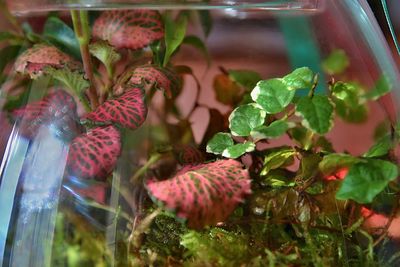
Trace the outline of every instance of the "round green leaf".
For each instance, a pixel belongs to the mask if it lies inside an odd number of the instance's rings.
[[[360,159],[347,154],[335,153],[332,154],[329,154],[323,157],[322,161],[319,164],[319,168],[324,175],[328,175],[342,168],[347,167],[348,167],[354,164],[363,161]]]
[[[266,112],[258,105],[253,103],[241,106],[240,106],[233,111],[229,117],[229,127],[233,136],[249,136],[251,131],[256,128],[263,124],[266,116]]]
[[[398,167],[394,164],[388,161],[373,159],[368,160],[368,161],[355,164],[351,167],[340,188],[335,197],[342,200],[352,199],[359,203],[368,203],[372,202],[375,196],[381,192],[382,192],[389,182],[397,178],[398,174]]]
[[[302,97],[297,104],[296,111],[296,115],[303,117],[302,123],[305,127],[311,130],[316,133],[321,134],[326,134],[333,126],[334,112],[333,114],[334,109],[333,105],[327,96],[316,95],[312,98],[306,97]]]
[[[324,61],[323,60],[322,66],[325,71],[330,75],[339,74],[345,71],[346,69],[350,64],[350,62],[344,50],[338,49],[333,51],[332,52]]]
[[[263,125],[254,129],[255,130],[251,131],[251,136],[256,140],[258,140],[270,138],[275,138],[279,137],[285,133],[289,128],[289,124],[286,121],[282,120],[278,120],[273,122],[268,126]]]
[[[282,79],[272,79],[268,80],[259,81],[256,86],[251,93],[252,99],[256,102],[269,114],[275,114],[280,112],[284,110],[284,108],[288,106],[292,100],[295,94],[295,90],[290,90],[288,86],[284,83]]]
[[[206,148],[206,152],[209,153],[218,154],[222,154],[225,149],[234,145],[234,141],[229,133],[217,133],[211,138],[207,144]]]
[[[244,142],[246,143],[238,144],[234,145],[225,149],[221,155],[227,158],[231,158],[234,159],[239,157],[246,153],[246,152],[250,152],[254,151],[255,147],[255,144],[252,142]]]
[[[307,67],[303,67],[301,68],[295,69],[293,72],[287,75],[282,79],[289,89],[293,90],[300,89],[306,89],[311,87],[313,83],[314,78],[314,74],[312,70]]]

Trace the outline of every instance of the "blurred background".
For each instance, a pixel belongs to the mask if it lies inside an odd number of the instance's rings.
[[[393,56],[396,61],[398,66],[400,67],[400,56],[397,52],[388,26],[382,5],[382,0],[368,0],[368,4],[369,3],[387,40],[390,47],[391,47]],[[400,40],[400,0],[386,0],[388,7],[390,15],[395,31],[398,40]]]

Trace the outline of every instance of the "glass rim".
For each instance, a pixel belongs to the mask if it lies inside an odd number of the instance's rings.
[[[249,0],[245,1],[241,0],[212,0],[208,1],[200,0],[188,0],[184,1],[178,0],[172,0],[168,1],[162,0],[20,0],[16,1],[12,0],[7,1],[9,10],[16,15],[25,15],[31,13],[37,13],[53,11],[60,11],[81,9],[86,10],[124,9],[191,9],[195,10],[218,9],[260,9],[274,11],[300,11],[304,12],[311,11],[315,11],[321,7],[322,0]]]

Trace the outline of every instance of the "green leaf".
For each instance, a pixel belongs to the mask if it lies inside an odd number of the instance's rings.
[[[329,154],[323,157],[322,161],[319,164],[319,168],[324,175],[329,175],[344,167],[349,167],[356,163],[362,162],[364,160],[351,156],[352,155],[337,153],[339,154]]]
[[[59,69],[49,68],[45,71],[55,79],[59,81],[74,92],[80,95],[81,94],[90,86],[89,82],[85,79],[84,78],[83,74],[77,71],[72,71],[66,68],[62,69]]]
[[[251,93],[252,99],[256,102],[269,114],[274,114],[278,113],[282,111],[289,105],[293,98],[295,94],[295,90],[290,90],[287,86],[282,79],[272,79],[268,80],[259,81],[256,86]]]
[[[211,61],[210,55],[209,55],[207,47],[203,41],[199,37],[192,35],[188,36],[186,36],[182,42],[182,44],[184,44],[192,46],[197,49],[202,53],[206,60],[208,66],[210,65]]]
[[[210,11],[206,10],[199,10],[198,12],[200,21],[204,35],[207,37],[208,37],[211,31],[213,24],[213,20]]]
[[[303,117],[302,124],[306,127],[314,132],[322,135],[327,133],[333,126],[334,112],[333,114],[334,109],[333,105],[327,96],[316,95],[312,98],[308,97],[301,97],[296,107],[296,115]]]
[[[356,83],[352,83],[336,82],[332,87],[332,99],[335,104],[336,108],[336,114],[346,121],[348,122],[357,123],[365,122],[368,117],[368,110],[365,101],[362,97],[364,91],[362,87]]]
[[[282,147],[274,149],[273,149],[265,156],[263,169],[262,170],[260,174],[262,175],[266,175],[268,174],[270,170],[276,169],[286,165],[292,163],[294,155],[298,154],[297,153],[293,148],[284,146],[286,147]]]
[[[376,159],[370,159],[365,162],[356,163],[351,167],[340,188],[336,195],[336,198],[342,200],[352,199],[359,203],[369,203],[373,201],[374,197],[385,189],[389,182],[397,178],[398,174],[398,167],[394,164],[390,162]]]
[[[231,113],[229,117],[229,127],[233,136],[249,136],[251,131],[256,128],[263,124],[266,116],[266,112],[258,105],[254,103],[240,106]]]
[[[234,141],[229,133],[217,133],[209,140],[207,144],[206,151],[208,153],[218,154],[222,154],[225,149],[234,145]]]
[[[333,51],[332,51],[330,55],[323,61],[322,66],[325,72],[326,72],[331,75],[339,74],[343,73],[350,64],[350,62],[344,50],[338,49]]]
[[[314,80],[314,74],[312,70],[307,67],[301,67],[303,68],[298,68],[296,69],[291,73],[282,78],[283,81],[287,86],[290,90],[305,89],[311,88],[313,84]]]
[[[386,155],[395,145],[390,134],[379,139],[379,140],[362,156],[371,158],[376,157],[380,157]]]
[[[112,78],[114,73],[114,66],[121,58],[120,54],[118,54],[112,46],[108,45],[108,43],[103,41],[100,41],[89,45],[89,49],[91,54],[103,63],[107,70],[108,75]]]
[[[166,50],[163,63],[164,68],[169,63],[170,58],[177,48],[180,46],[184,39],[186,32],[187,27],[188,19],[185,13],[181,13],[178,17],[176,23],[172,20],[171,16],[168,15],[164,17],[165,33],[165,40]]]
[[[24,38],[21,37],[16,35],[9,32],[0,32],[0,42],[4,41],[8,41],[9,43],[14,45],[21,44],[24,42]]]
[[[365,97],[368,99],[372,100],[376,100],[388,93],[392,90],[393,86],[389,79],[390,78],[385,75],[382,75],[376,82],[374,88],[372,88],[372,90],[366,93]]]
[[[2,74],[6,66],[12,61],[16,58],[21,50],[21,46],[9,46],[2,48],[0,51],[0,74]]]
[[[55,46],[56,46],[62,51],[76,58],[76,59],[80,59],[80,50],[79,43],[72,28],[65,23],[57,17],[49,17],[44,25],[43,36],[48,41]]]
[[[227,157],[225,158],[230,158],[234,159],[239,157],[246,153],[246,152],[250,152],[254,151],[255,147],[255,145],[253,142],[247,141],[244,143],[238,144],[231,146],[227,148],[223,151],[222,156]]]
[[[248,70],[228,70],[229,75],[230,79],[249,90],[253,89],[262,78],[261,78],[260,74],[254,71]]]
[[[251,133],[250,133],[253,139],[258,140],[272,138],[277,138],[283,135],[289,128],[289,124],[284,120],[276,120],[269,125],[267,126],[263,125],[254,129]]]

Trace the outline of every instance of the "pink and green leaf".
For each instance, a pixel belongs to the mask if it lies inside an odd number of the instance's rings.
[[[71,69],[78,69],[81,64],[77,62],[68,55],[60,51],[56,47],[44,44],[39,44],[28,49],[21,54],[17,59],[14,67],[15,71],[23,74],[27,74],[34,78],[38,76],[42,75],[46,67],[51,67],[57,69],[67,67]]]
[[[205,158],[204,154],[198,149],[195,146],[191,145],[178,145],[174,146],[173,150],[175,157],[179,163],[184,165],[189,164],[198,164],[204,162]]]
[[[78,119],[77,112],[77,107],[73,97],[63,90],[55,90],[46,95],[42,100],[30,103],[23,107],[14,110],[11,114],[13,118],[20,121],[20,133],[27,138],[33,138],[35,135],[39,127],[52,123],[57,132],[58,133],[63,133],[69,135],[69,136],[78,134],[80,131],[79,126],[77,123]]]
[[[178,94],[182,85],[181,77],[176,73],[170,69],[156,66],[154,65],[147,65],[138,67],[134,70],[130,79],[128,82],[133,85],[140,85],[144,82],[150,86],[163,91],[165,95],[169,98]]]
[[[95,38],[107,41],[113,46],[118,49],[125,48],[136,50],[147,46],[153,42],[164,37],[164,28],[161,16],[158,11],[140,9],[138,10],[125,10],[105,11],[98,17],[93,26],[93,35]]]
[[[147,184],[147,189],[155,202],[163,205],[166,209],[174,212],[178,218],[186,219],[189,227],[194,228],[201,228],[207,225],[214,225],[227,219],[239,203],[243,202],[245,197],[251,193],[251,187],[249,174],[247,170],[243,169],[240,162],[233,160],[221,160],[211,163],[194,166],[188,166],[184,168],[171,179],[160,181],[149,181]]]
[[[69,174],[80,178],[87,179],[93,178],[101,180],[106,178],[114,169],[119,155],[121,151],[121,146],[120,133],[115,127],[110,125],[111,126],[99,127],[95,128],[75,138],[71,143],[67,163],[67,169]]]
[[[144,122],[146,118],[147,114],[147,107],[145,103],[143,90],[140,88],[132,88],[127,90],[124,94],[114,99],[110,99],[105,102],[92,112],[89,113],[84,116],[83,121],[90,121],[96,124],[104,125],[115,124],[125,128],[129,128],[133,130],[141,126]]]

